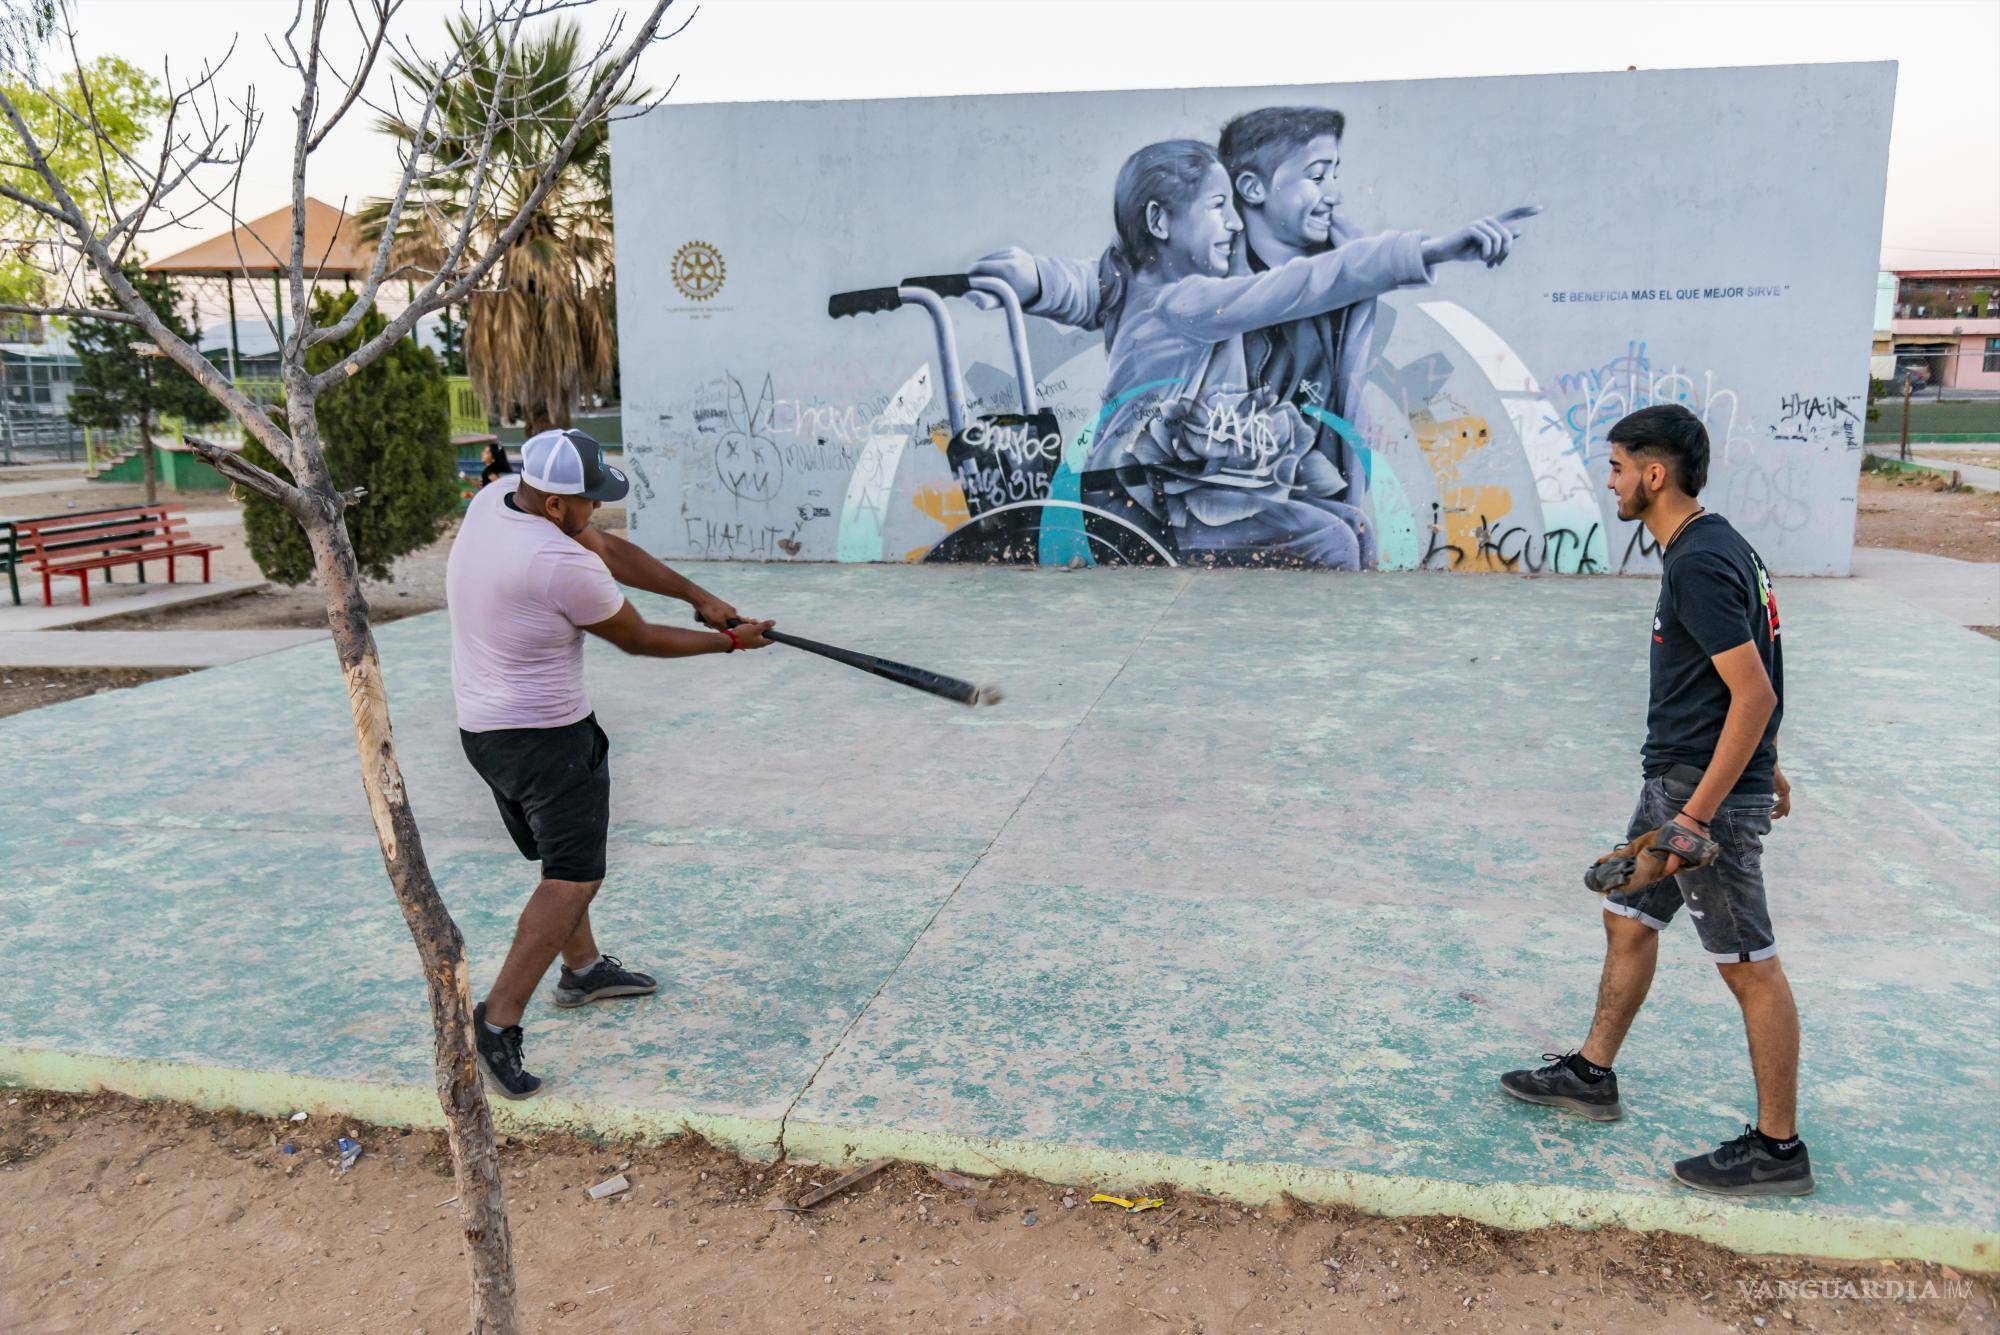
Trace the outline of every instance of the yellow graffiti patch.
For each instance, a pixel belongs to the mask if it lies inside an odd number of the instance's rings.
[[[1486,419],[1472,414],[1439,420],[1426,412],[1418,412],[1409,419],[1438,487],[1445,541],[1463,554],[1453,568],[1472,570],[1499,570],[1507,568],[1494,552],[1482,549],[1482,529],[1497,525],[1514,507],[1510,488],[1501,486],[1463,484],[1462,471],[1469,457],[1484,449],[1491,441],[1491,429]]]
[[[969,521],[969,514],[963,491],[957,486],[944,487],[933,484],[928,484],[917,489],[912,497],[912,505],[917,510],[950,530],[954,530]]]

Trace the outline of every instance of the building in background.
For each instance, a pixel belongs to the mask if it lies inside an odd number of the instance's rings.
[[[1873,341],[1871,350],[1870,375],[1872,379],[1886,381],[1894,378],[1896,368],[1893,325],[1894,313],[1897,299],[1898,279],[1894,271],[1878,271]]]
[[[1918,391],[1925,388],[2000,391],[2000,306],[1995,299],[2000,290],[2000,269],[1896,270],[1897,288],[1891,323],[1897,380],[1908,379]]]
[[[0,380],[9,409],[27,415],[63,417],[66,412],[69,395],[80,366],[65,331],[37,322],[29,326],[18,326],[8,331],[10,338],[0,344]]]
[[[83,432],[67,419],[67,404],[80,367],[65,331],[38,317],[21,317],[0,326],[0,463],[21,462],[27,455],[77,458],[82,447]]]

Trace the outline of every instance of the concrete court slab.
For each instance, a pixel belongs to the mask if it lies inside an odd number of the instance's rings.
[[[618,1132],[693,1126],[741,1149],[836,1159],[872,1152],[1104,1184],[1167,1180],[1256,1199],[1281,1189],[1396,1212],[1437,1208],[1509,1224],[1621,1222],[1698,1233],[1752,1249],[1918,1255],[1992,1269],[2000,1229],[1994,1033],[2000,959],[2000,644],[1850,581],[1783,584],[1790,710],[1785,750],[1800,802],[1767,851],[1781,940],[1807,1022],[1804,1118],[1822,1185],[1814,1199],[1757,1209],[1691,1197],[1663,1180],[1670,1160],[1733,1133],[1751,1109],[1739,1018],[1685,924],[1674,924],[1650,1006],[1620,1064],[1631,1114],[1612,1128],[1541,1117],[1500,1101],[1496,1071],[1575,1043],[1587,1020],[1602,929],[1579,869],[1621,829],[1634,791],[1650,581],[729,566],[695,571],[719,592],[798,631],[1005,685],[1001,709],[951,708],[788,650],[664,665],[591,650],[592,694],[614,742],[613,874],[597,912],[604,941],[665,979],[661,996],[624,1010],[530,1011],[529,1043],[555,1094],[502,1116]],[[0,1078],[206,1099],[271,1112],[314,1101],[392,1120],[434,1120],[416,959],[380,878],[332,655],[320,644],[139,688],[0,720],[0,744],[35,768],[0,814]],[[504,948],[526,879],[453,735],[442,614],[380,631],[401,752],[439,880],[465,931],[481,989]],[[87,938],[90,973],[47,970]]]
[[[429,1034],[406,1020],[425,1013],[422,983],[401,919],[382,893],[364,894],[380,856],[360,839],[328,835],[128,826],[94,829],[62,840],[59,860],[0,902],[0,932],[14,949],[79,963],[75,906],[86,901],[98,922],[145,924],[145,936],[98,943],[72,986],[28,988],[7,1008],[6,1029],[14,1046],[74,1048],[80,1039],[129,1061],[235,1068],[326,1081],[428,1083]],[[660,962],[674,942],[660,993],[628,1009],[555,1017],[542,1007],[529,1023],[530,1038],[550,1080],[606,1103],[776,1120],[878,980],[882,953],[899,950],[935,908],[929,889],[948,873],[936,856],[798,854],[771,868],[689,849],[620,848],[621,871],[660,890],[642,900],[606,898],[594,919],[605,940]],[[452,894],[454,914],[475,951],[507,941],[520,906],[520,859],[509,849],[445,837],[427,846],[443,885],[508,887],[516,892]],[[482,991],[498,958],[480,959]],[[199,967],[202,958],[219,953],[224,967]],[[89,1035],[74,1009],[89,1006]]]
[[[1893,549],[1855,548],[1852,559],[1852,576],[1857,582],[1877,586],[1896,597],[1938,613],[1966,626],[2000,626],[2000,563],[1978,563],[1932,554]]]

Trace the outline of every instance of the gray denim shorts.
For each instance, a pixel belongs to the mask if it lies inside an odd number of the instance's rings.
[[[1771,830],[1775,794],[1736,794],[1724,800],[1710,825],[1710,834],[1721,847],[1720,858],[1709,866],[1683,872],[1632,892],[1613,893],[1604,900],[1604,911],[1638,920],[1657,931],[1663,930],[1685,903],[1705,952],[1718,963],[1754,962],[1777,954],[1766,897],[1761,863],[1762,839]],[[1694,792],[1701,774],[1690,767],[1676,766],[1661,776],[1646,779],[1627,833],[1628,840],[1671,821]]]

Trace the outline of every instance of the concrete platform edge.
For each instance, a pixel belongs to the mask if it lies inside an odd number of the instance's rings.
[[[2000,1233],[1956,1227],[1810,1215],[1785,1206],[1743,1206],[1693,1195],[1658,1197],[1523,1183],[1468,1183],[1264,1162],[1242,1162],[1054,1143],[995,1139],[870,1126],[847,1126],[568,1100],[552,1095],[517,1104],[494,1101],[494,1121],[501,1132],[558,1131],[593,1138],[665,1139],[688,1131],[753,1160],[770,1161],[782,1149],[794,1159],[835,1164],[885,1157],[972,1173],[1018,1172],[1039,1180],[1112,1189],[1164,1184],[1256,1207],[1287,1195],[1311,1204],[1340,1204],[1381,1216],[1451,1215],[1507,1229],[1619,1227],[1680,1233],[1743,1252],[1807,1255],[1846,1260],[1909,1258],[1980,1272],[2000,1272]],[[74,1054],[0,1046],[0,1085],[82,1093],[104,1091],[258,1115],[345,1114],[382,1126],[439,1127],[443,1117],[431,1088]]]
[[[834,1163],[890,1157],[973,1173],[1020,1172],[1036,1179],[1107,1190],[1163,1184],[1256,1207],[1287,1195],[1309,1204],[1344,1205],[1379,1216],[1448,1215],[1515,1231],[1557,1226],[1588,1229],[1608,1226],[1680,1233],[1743,1252],[1808,1255],[1846,1260],[1908,1258],[1982,1272],[2000,1271],[2000,1233],[1884,1220],[1842,1219],[1796,1213],[1784,1206],[1748,1207],[1692,1194],[1661,1198],[1550,1185],[1458,1182],[1407,1175],[1372,1174],[1269,1162],[1241,1162],[1053,1143],[1015,1142],[877,1128],[810,1126],[794,1120],[787,1125],[785,1143],[794,1158]]]
[[[337,1119],[341,1114],[378,1126],[440,1128],[445,1124],[436,1093],[431,1087],[262,1072],[214,1066],[72,1054],[47,1050],[0,1047],[0,1086],[77,1093],[113,1092],[147,1100],[169,1100],[205,1109],[284,1118],[297,1110]],[[500,1133],[558,1132],[593,1139],[666,1140],[689,1131],[722,1148],[762,1162],[777,1158],[779,1120],[565,1100],[551,1093],[525,1102],[491,1099],[495,1126]]]

